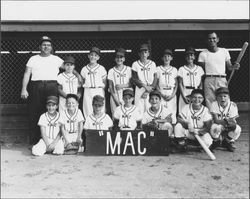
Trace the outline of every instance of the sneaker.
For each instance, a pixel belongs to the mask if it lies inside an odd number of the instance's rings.
[[[221,144],[220,140],[216,140],[218,141],[213,141],[212,145],[208,148],[212,151],[214,150],[221,145]]]
[[[234,141],[231,141],[229,142],[225,140],[223,140],[223,145],[228,151],[233,152],[235,151],[236,147]]]

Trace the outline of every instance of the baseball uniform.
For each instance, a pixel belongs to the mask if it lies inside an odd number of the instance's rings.
[[[69,75],[64,72],[60,74],[59,74],[57,78],[57,82],[62,86],[62,90],[67,94],[77,94],[78,90],[79,84],[78,78],[73,74]],[[66,108],[66,99],[64,97],[60,96],[59,97],[59,112],[63,112]]]
[[[212,102],[217,100],[216,99],[215,92],[218,88],[223,87],[227,87],[226,72],[226,61],[230,60],[231,58],[229,53],[227,49],[223,48],[218,48],[218,52],[210,52],[210,51],[206,49],[199,54],[198,62],[202,62],[205,63],[205,70],[206,76],[204,84],[204,90],[205,94],[206,104],[210,110]]]
[[[69,114],[66,108],[63,113],[62,111],[61,117],[59,122],[63,125],[65,125],[65,129],[67,132],[66,137],[67,135],[67,138],[70,143],[72,142],[76,142],[78,135],[78,125],[80,122],[84,122],[85,120],[82,113],[80,109],[77,108],[74,114],[72,115]]]
[[[136,72],[140,81],[144,84],[148,85],[148,86],[152,84],[154,80],[154,75],[157,71],[156,70],[156,65],[154,61],[148,60],[147,64],[144,65],[139,59],[132,64],[132,70]],[[149,99],[149,94],[146,99],[141,98],[142,94],[145,92],[145,88],[142,87],[140,88],[136,86],[135,93],[135,104],[139,109],[142,113],[146,111],[150,106]]]
[[[195,64],[193,68],[190,68],[185,65],[181,67],[180,67],[178,71],[178,76],[182,78],[183,84],[183,93],[185,96],[189,96],[191,93],[193,89],[197,89],[200,85],[201,84],[202,76],[204,75],[204,71],[201,66],[196,65]],[[180,94],[179,99],[179,111],[183,110],[182,109],[186,104],[184,101],[182,96]]]
[[[173,92],[176,85],[177,87],[175,80],[177,77],[177,69],[171,66],[169,67],[158,66],[157,69],[157,77],[159,81],[158,80],[158,85],[160,89],[160,92],[164,95],[170,96]],[[173,118],[176,118],[177,104],[176,99],[176,95],[169,101],[164,101],[166,100],[162,99],[162,104],[165,106],[170,108],[172,113],[173,113]],[[173,123],[176,123],[176,119],[174,119]]]
[[[132,107],[127,108],[123,105],[119,105],[115,110],[114,115],[114,119],[120,120],[119,121],[118,127],[119,126],[121,130],[135,130],[137,126],[137,122],[142,120],[142,115],[141,113],[135,105],[130,106]]]
[[[46,135],[48,138],[49,144],[51,144],[55,139],[60,131],[60,125],[59,121],[60,115],[57,111],[55,117],[51,117],[47,112],[40,116],[40,118],[37,125],[45,127]],[[46,152],[46,145],[43,139],[40,139],[38,143],[32,147],[32,154],[34,155],[41,156],[45,154]],[[51,153],[56,154],[63,154],[64,150],[64,148],[62,139],[60,139],[57,143],[53,152]]]
[[[92,114],[87,117],[85,122],[84,125],[84,129],[97,130],[109,130],[109,128],[113,126],[113,122],[109,116],[105,113],[104,113],[99,117],[97,118]]]
[[[85,118],[93,112],[92,105],[92,100],[95,95],[100,95],[104,97],[105,97],[104,89],[105,85],[103,81],[107,76],[107,72],[105,68],[102,65],[98,64],[96,66],[92,68],[88,65],[82,68],[81,73],[82,76],[85,80],[85,82],[83,86],[84,87],[83,106],[83,111]]]
[[[116,67],[111,68],[108,73],[108,80],[111,80],[113,83],[115,92],[120,103],[123,104],[123,98],[122,93],[123,95],[123,90],[127,88],[125,88],[117,90],[115,88],[116,85],[119,84],[128,84],[130,81],[132,75],[131,71],[131,67],[126,66],[125,65],[121,71],[117,69],[116,68]],[[111,95],[110,100],[110,106],[112,115],[113,115],[116,108],[117,107]]]
[[[229,101],[227,106],[225,108],[221,107],[217,101],[214,101],[211,106],[210,112],[213,114],[217,114],[218,115],[218,119],[222,120],[223,119],[235,119],[239,117],[237,105],[233,102]],[[222,125],[218,124],[213,123],[211,129],[211,134],[213,138],[217,138],[220,136],[221,130],[221,126]],[[241,127],[237,124],[235,130],[228,133],[228,136],[232,138],[234,141],[238,139],[241,133]]]
[[[190,124],[192,125],[194,129],[199,129],[197,130],[204,128],[205,122],[208,122],[212,120],[212,117],[207,107],[206,107],[202,105],[200,109],[200,110],[197,111],[192,108],[192,104],[188,104],[183,107],[184,108],[180,111],[179,115]],[[188,129],[183,128],[183,126],[179,123],[177,123],[175,127],[175,136],[176,138],[187,137],[188,139],[195,140],[195,139],[194,135],[189,132]],[[208,147],[212,144],[213,141],[209,133],[210,132],[208,132],[201,136],[200,137]]]

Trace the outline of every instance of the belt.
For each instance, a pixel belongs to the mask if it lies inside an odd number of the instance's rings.
[[[58,81],[54,80],[36,80],[38,81],[33,81],[31,82],[38,83],[53,83]]]
[[[195,87],[189,86],[185,86],[186,89],[195,89]]]
[[[164,87],[161,89],[166,90],[171,90],[173,88],[171,87]]]
[[[77,133],[75,132],[67,132],[70,134]]]
[[[102,87],[86,87],[85,88],[93,89],[100,88],[104,88]]]
[[[214,77],[225,78],[227,76],[225,75],[206,75],[206,77]]]

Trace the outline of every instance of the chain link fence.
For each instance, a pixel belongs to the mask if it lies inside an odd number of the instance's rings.
[[[151,59],[155,61],[157,65],[161,65],[161,56],[164,49],[167,48],[175,49],[174,58],[172,65],[178,68],[184,64],[184,49],[189,46],[193,46],[197,49],[202,49],[206,48],[207,31],[151,31],[139,32],[111,32],[93,33],[89,32],[83,33],[78,32],[38,33],[24,32],[20,33],[6,32],[2,34],[1,47],[1,104],[22,104],[27,102],[21,100],[20,95],[22,84],[22,80],[26,64],[29,58],[33,55],[39,52],[38,46],[39,38],[44,35],[48,35],[53,39],[54,43],[55,54],[63,59],[68,55],[74,56],[76,60],[76,69],[79,73],[81,68],[88,63],[87,53],[92,46],[96,46],[100,48],[102,53],[99,63],[103,65],[108,70],[115,65],[114,58],[114,50],[119,47],[125,48],[128,52],[126,58],[125,64],[131,66],[133,62],[138,59],[138,55],[137,50],[140,44],[148,42],[151,46]],[[232,100],[238,102],[249,102],[249,52],[248,49],[241,62],[241,69],[235,73],[230,86]],[[249,41],[249,31],[232,31],[217,31],[220,37],[220,46],[230,49],[231,61],[235,61],[240,49],[245,41]],[[199,52],[198,50],[197,57]]]

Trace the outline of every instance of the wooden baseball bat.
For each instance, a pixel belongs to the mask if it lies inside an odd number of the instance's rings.
[[[248,42],[244,42],[244,43],[240,52],[237,58],[236,63],[240,63],[241,60],[244,55],[245,52],[248,46]],[[233,69],[228,80],[228,87],[229,85],[229,84],[234,74],[235,70],[236,69]]]
[[[216,158],[214,155],[205,144],[201,138],[200,138],[198,134],[195,133],[194,135],[195,137],[198,141],[202,147],[211,159],[211,160],[215,160]]]

